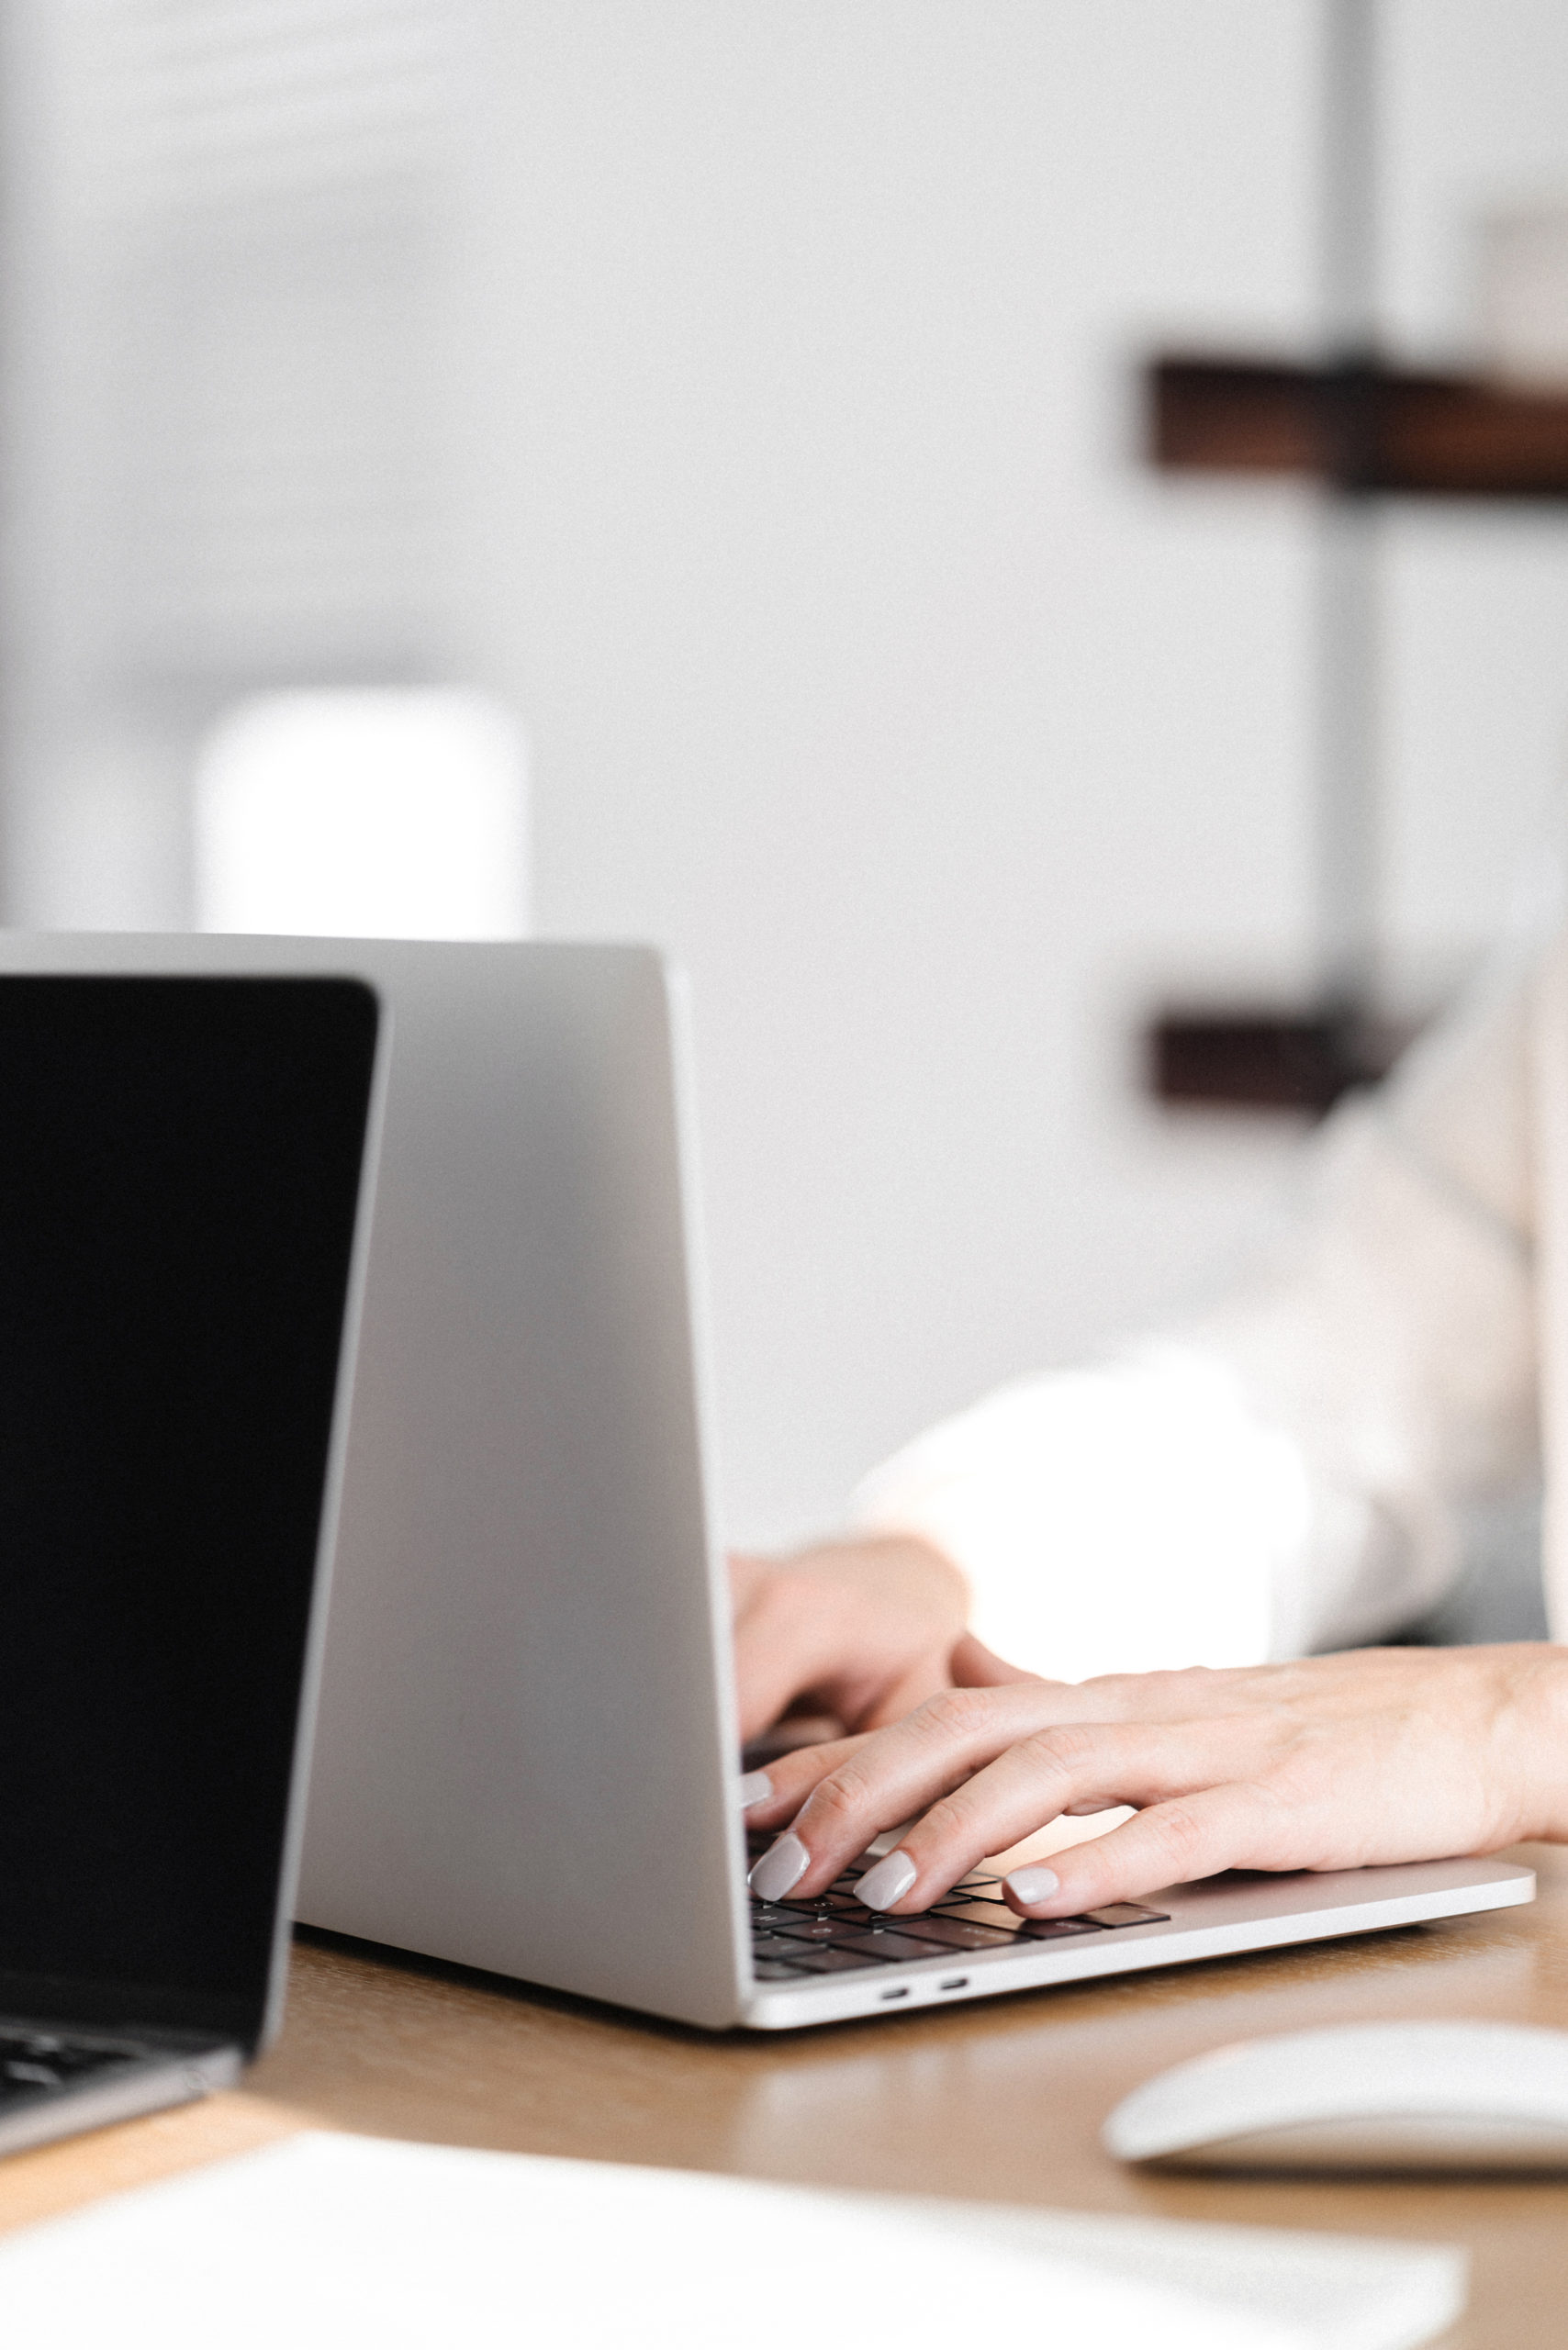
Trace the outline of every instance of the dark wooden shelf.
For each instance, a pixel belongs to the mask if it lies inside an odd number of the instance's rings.
[[[1163,470],[1314,477],[1348,492],[1552,499],[1568,498],[1568,392],[1523,390],[1465,375],[1405,372],[1361,362],[1316,368],[1226,358],[1171,355],[1156,360],[1149,369],[1149,455]]]
[[[1237,1007],[1172,1009],[1153,1022],[1147,1037],[1148,1079],[1153,1095],[1170,1104],[1325,1114],[1346,1093],[1383,1078],[1420,1024],[1373,1018],[1351,1010],[1329,1007],[1299,1009]]]

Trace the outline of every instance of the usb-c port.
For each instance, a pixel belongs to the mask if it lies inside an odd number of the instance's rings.
[[[967,1987],[969,1979],[966,1976],[943,1979],[938,1986],[942,1992],[952,1992]]]
[[[908,1986],[899,1986],[883,1989],[879,1996],[882,2001],[890,2001],[903,1998],[909,1996]]]

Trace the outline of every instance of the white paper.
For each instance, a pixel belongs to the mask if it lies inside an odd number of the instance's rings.
[[[0,2332],[7,2350],[800,2350],[803,2330],[821,2324],[891,2340],[915,2326],[920,2339],[1089,2343],[1099,2350],[1411,2350],[1456,2317],[1463,2304],[1463,2255],[1442,2248],[1164,2222],[1106,2221],[980,2205],[823,2193],[692,2174],[310,2133],[0,2239]]]

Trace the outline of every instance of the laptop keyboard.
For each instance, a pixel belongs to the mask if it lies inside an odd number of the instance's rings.
[[[1110,1932],[1125,1927],[1164,1921],[1170,1915],[1141,1904],[1117,1903],[1064,1919],[1022,1920],[1002,1899],[1001,1878],[982,1872],[971,1873],[929,1910],[917,1916],[890,1918],[868,1908],[857,1898],[856,1885],[864,1869],[858,1862],[846,1869],[826,1892],[809,1900],[751,1901],[754,1975],[761,1982],[782,1982],[946,1956],[957,1962],[995,1951]],[[748,1839],[754,1859],[773,1841],[770,1834]]]
[[[140,2061],[145,2052],[127,2046],[74,2043],[47,2033],[0,2030],[0,2113],[15,2104],[36,2098],[41,2094],[77,2087],[94,2074]]]

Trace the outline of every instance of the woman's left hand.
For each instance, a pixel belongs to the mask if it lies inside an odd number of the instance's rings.
[[[884,1830],[921,1816],[857,1888],[870,1906],[902,1915],[921,1911],[987,1856],[1005,1850],[1057,1818],[1133,1805],[1135,1818],[1006,1879],[1010,1904],[1025,1917],[1061,1917],[1236,1867],[1275,1871],[1334,1869],[1486,1852],[1532,1837],[1568,1841],[1568,1650],[1542,1643],[1457,1650],[1379,1649],[1254,1668],[1110,1676],[1071,1685],[1023,1676],[967,1639],[954,1656],[955,1686],[886,1729],[788,1756],[769,1766],[770,1791],[747,1807],[747,1824],[786,1830],[753,1871],[753,1889],[771,1899],[818,1894]]]

